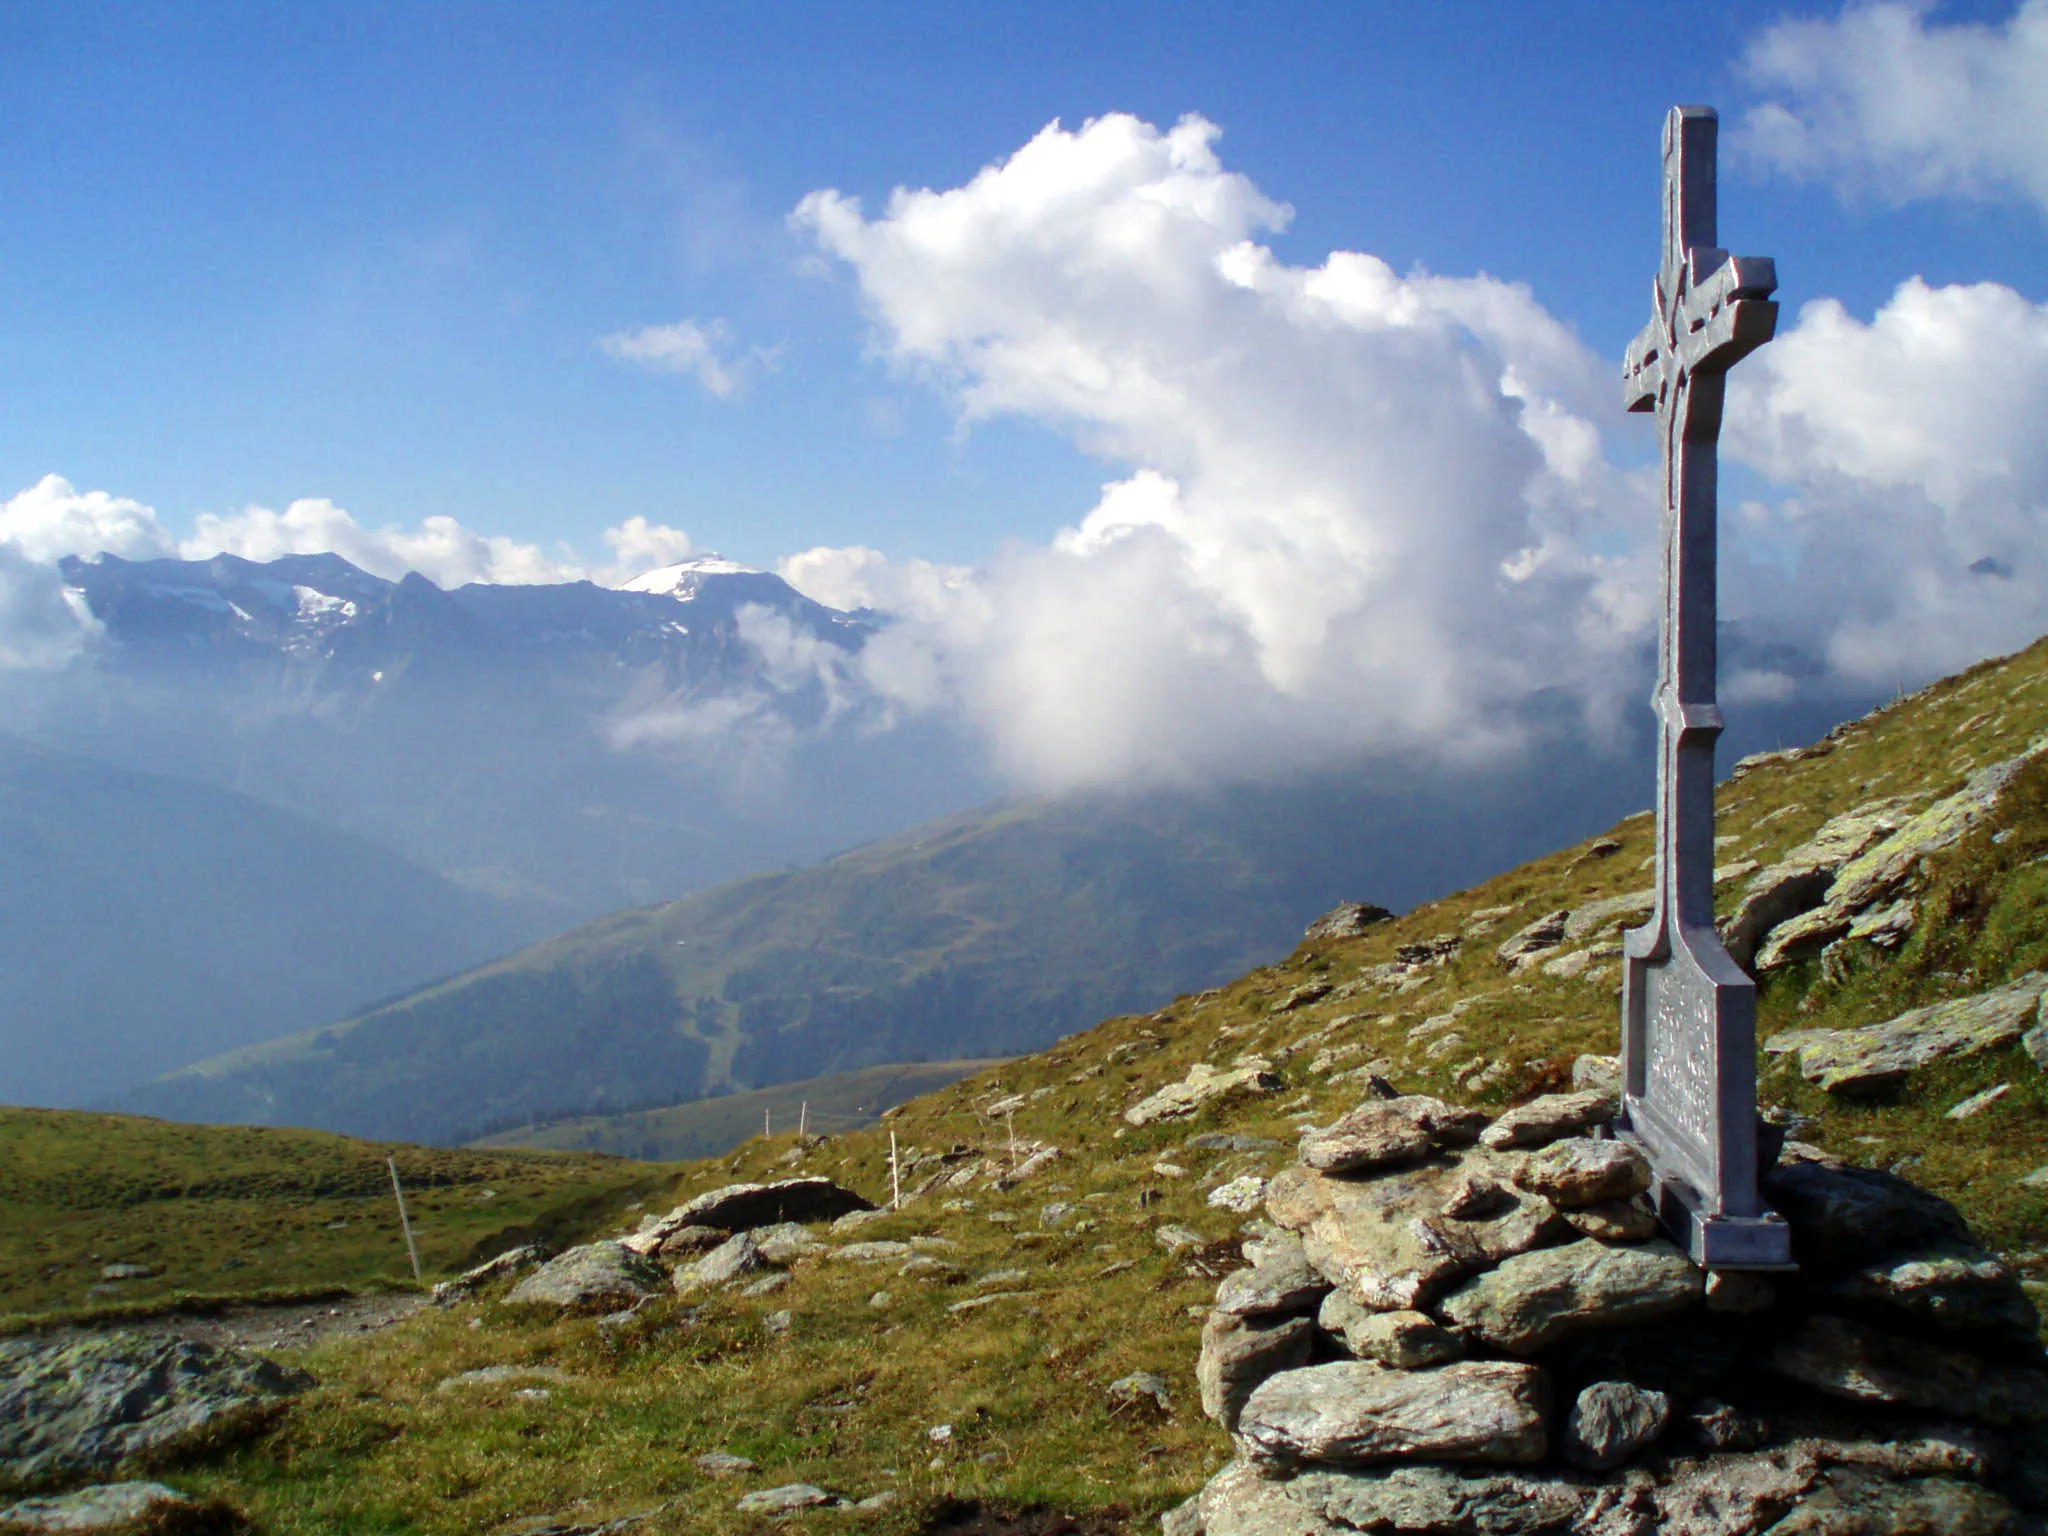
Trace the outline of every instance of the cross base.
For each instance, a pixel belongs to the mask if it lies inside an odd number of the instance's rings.
[[[1672,1172],[1654,1173],[1649,1195],[1661,1225],[1694,1263],[1705,1270],[1794,1271],[1798,1268],[1792,1258],[1790,1229],[1782,1216],[1767,1210],[1756,1216],[1715,1215],[1705,1210],[1703,1198],[1684,1178]],[[1615,1138],[1635,1147],[1656,1168],[1648,1147],[1625,1127],[1615,1127]]]

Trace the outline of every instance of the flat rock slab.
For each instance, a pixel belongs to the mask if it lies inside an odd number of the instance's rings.
[[[1341,1362],[1286,1371],[1272,1376],[1253,1391],[1239,1416],[1236,1433],[1244,1455],[1262,1466],[1353,1466],[1395,1460],[1532,1464],[1542,1459],[1548,1447],[1549,1385],[1544,1372],[1536,1366],[1512,1362],[1464,1362],[1424,1371],[1391,1370],[1361,1362]]]
[[[188,1496],[155,1481],[131,1481],[93,1486],[50,1497],[28,1499],[0,1509],[0,1527],[19,1527],[31,1531],[86,1531],[125,1527],[151,1517],[160,1518],[193,1502]]]
[[[1507,1110],[1478,1137],[1482,1145],[1495,1149],[1542,1146],[1557,1139],[1574,1135],[1610,1120],[1616,1112],[1617,1102],[1613,1095],[1591,1089],[1572,1093],[1544,1095]]]
[[[565,1251],[522,1280],[505,1297],[506,1304],[531,1304],[578,1310],[590,1309],[613,1310],[656,1294],[668,1284],[665,1272],[651,1259],[614,1240],[604,1240]]]
[[[1821,1294],[1861,1309],[1877,1309],[1951,1333],[2001,1336],[2027,1346],[2037,1341],[2040,1323],[2037,1311],[2018,1279],[2003,1263],[1980,1249],[1960,1247],[1938,1248],[1873,1261],[1824,1285]]]
[[[787,1222],[805,1223],[835,1220],[852,1212],[873,1211],[874,1204],[855,1192],[819,1175],[765,1183],[736,1183],[705,1193],[651,1222],[624,1241],[638,1252],[651,1253],[673,1233],[692,1225],[736,1232]]]
[[[1206,1105],[1224,1097],[1267,1094],[1278,1090],[1283,1082],[1273,1070],[1271,1062],[1261,1058],[1253,1058],[1232,1069],[1220,1069],[1202,1062],[1192,1066],[1183,1080],[1165,1086],[1124,1111],[1123,1118],[1129,1125],[1137,1126],[1190,1117]]]
[[[1417,1161],[1431,1152],[1472,1143],[1492,1118],[1483,1110],[1454,1106],[1426,1095],[1406,1095],[1389,1100],[1368,1100],[1327,1127],[1312,1130],[1302,1135],[1299,1154],[1302,1165],[1326,1173],[1355,1173]]]
[[[832,1495],[813,1485],[796,1483],[753,1492],[740,1499],[734,1508],[741,1513],[781,1513],[833,1505],[837,1502]]]
[[[1703,1295],[1706,1275],[1666,1240],[1633,1247],[1612,1247],[1587,1238],[1568,1245],[1514,1256],[1445,1297],[1436,1311],[1454,1327],[1494,1347],[1516,1354],[1531,1354],[1564,1337],[1593,1328],[1615,1328],[1670,1315],[1694,1305]]]
[[[205,1432],[209,1436],[315,1384],[311,1375],[244,1351],[180,1338],[116,1332],[49,1341],[22,1339],[0,1341],[0,1469],[27,1482],[50,1476],[91,1474],[109,1469],[129,1454],[172,1448]]]
[[[1344,1288],[1368,1309],[1391,1311],[1416,1310],[1462,1276],[1537,1245],[1563,1230],[1553,1207],[1539,1196],[1507,1188],[1505,1172],[1500,1176],[1501,1199],[1482,1219],[1461,1219],[1444,1213],[1453,1193],[1463,1190],[1480,1158],[1461,1161],[1437,1160],[1364,1180],[1325,1175],[1295,1165],[1277,1174],[1268,1190],[1267,1212],[1278,1225],[1301,1234],[1309,1260],[1333,1285]]]
[[[1648,1189],[1652,1180],[1648,1163],[1636,1149],[1621,1141],[1570,1136],[1554,1142],[1526,1158],[1514,1174],[1516,1183],[1549,1199],[1555,1206],[1576,1208],[1604,1202],[1627,1199]]]
[[[1842,1030],[1805,1030],[1784,1045],[1798,1053],[1801,1075],[1824,1091],[1844,1095],[1872,1094],[1896,1088],[1911,1072],[1940,1061],[1980,1054],[2018,1041],[2035,1021],[2044,991],[2048,991],[2048,973],[2035,972],[1995,990],[1917,1008],[1880,1023]],[[1768,1051],[1781,1044],[1776,1037],[1765,1046]]]
[[[1228,1274],[1217,1288],[1214,1306],[1219,1312],[1248,1317],[1312,1313],[1331,1290],[1331,1283],[1308,1262],[1301,1243],[1288,1234],[1289,1242],[1270,1244],[1262,1252],[1263,1261]]]

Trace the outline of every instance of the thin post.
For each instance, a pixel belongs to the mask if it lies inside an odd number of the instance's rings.
[[[890,1137],[890,1164],[892,1191],[891,1210],[900,1209],[900,1174],[896,1132],[892,1129]]]
[[[764,1140],[772,1139],[772,1110],[764,1107]]]
[[[414,1234],[409,1218],[399,1174],[394,1157],[388,1157],[387,1161],[415,1283],[422,1281],[422,1271]]]
[[[807,1101],[801,1101],[800,1108],[799,1141],[807,1136],[807,1114],[808,1108]]]
[[[1017,1157],[1016,1140],[1014,1130],[1014,1111],[1006,1111],[1006,1124],[1008,1128],[1008,1146],[1011,1169],[1014,1173],[1017,1166]]]

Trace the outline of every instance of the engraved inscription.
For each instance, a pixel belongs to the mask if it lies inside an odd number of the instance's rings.
[[[1704,1165],[1708,1160],[1714,1123],[1715,1090],[1714,993],[1711,984],[1667,966],[1648,973],[1645,1101],[1669,1126],[1693,1143],[1684,1150]]]

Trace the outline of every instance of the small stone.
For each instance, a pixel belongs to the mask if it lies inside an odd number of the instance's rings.
[[[1567,1094],[1548,1094],[1507,1110],[1478,1137],[1482,1146],[1497,1149],[1538,1146],[1609,1121],[1617,1110],[1616,1098],[1603,1092],[1586,1091]]]
[[[1625,1201],[1602,1202],[1560,1212],[1564,1221],[1583,1236],[1609,1243],[1641,1243],[1657,1235],[1662,1226],[1646,1201],[1639,1198]]]
[[[654,1254],[670,1236],[688,1226],[703,1226],[731,1234],[782,1222],[808,1222],[832,1220],[848,1213],[872,1211],[871,1202],[823,1177],[813,1176],[766,1183],[739,1183],[716,1189],[685,1203],[623,1240],[628,1247],[642,1254]]]
[[[1776,1304],[1776,1291],[1771,1281],[1764,1274],[1730,1271],[1715,1271],[1708,1274],[1704,1295],[1705,1305],[1709,1311],[1725,1314],[1748,1315],[1767,1311]]]
[[[1610,1328],[1670,1315],[1695,1304],[1704,1289],[1704,1274],[1669,1242],[1657,1241],[1637,1247],[1610,1247],[1589,1239],[1564,1246],[1520,1254],[1470,1281],[1444,1299],[1437,1312],[1461,1331],[1514,1354],[1531,1354],[1558,1339],[1591,1327]]]
[[[721,1450],[702,1453],[694,1459],[694,1464],[702,1471],[711,1476],[724,1476],[751,1473],[757,1470],[755,1463],[750,1459]]]
[[[878,1263],[908,1258],[914,1251],[909,1242],[893,1240],[875,1240],[845,1244],[827,1251],[827,1256],[836,1261],[859,1263]]]
[[[793,1312],[785,1309],[769,1313],[763,1320],[763,1327],[771,1334],[785,1334],[791,1329],[793,1322]]]
[[[1600,1093],[1618,1101],[1620,1090],[1620,1064],[1618,1055],[1589,1054],[1578,1055],[1572,1063],[1572,1086],[1575,1091]]]
[[[1652,1180],[1648,1164],[1638,1151],[1622,1141],[1573,1137],[1555,1141],[1523,1161],[1514,1176],[1517,1184],[1541,1194],[1561,1209],[1624,1200],[1648,1189]]]
[[[1270,1007],[1269,1012],[1276,1014],[1292,1011],[1321,1000],[1329,995],[1334,989],[1334,985],[1326,981],[1312,981],[1296,987]]]
[[[1769,1437],[1769,1426],[1764,1420],[1714,1399],[1702,1399],[1693,1405],[1683,1416],[1680,1422],[1694,1443],[1710,1451],[1749,1450],[1764,1444]]]
[[[1580,1392],[1567,1419],[1561,1445],[1562,1456],[1571,1464],[1593,1472],[1615,1468],[1662,1435],[1671,1417],[1671,1403],[1664,1393],[1645,1389],[1623,1380],[1594,1383]]]
[[[1865,1307],[1879,1307],[1916,1322],[1954,1333],[1995,1335],[2030,1344],[2038,1335],[2039,1317],[2019,1279],[1999,1260],[1975,1246],[1949,1244],[1875,1260],[1825,1285],[1825,1294]]]
[[[1468,1170],[1445,1193],[1441,1207],[1442,1215],[1461,1221],[1487,1220],[1500,1215],[1515,1204],[1515,1197],[1504,1181],[1492,1171]]]
[[[916,1254],[904,1263],[897,1271],[899,1277],[927,1279],[950,1280],[959,1278],[961,1273],[957,1266],[935,1256],[926,1254]]]
[[[1001,1289],[1015,1286],[1029,1280],[1030,1276],[1029,1271],[1019,1268],[1004,1268],[985,1273],[975,1280],[974,1287],[979,1290]]]
[[[1992,1087],[1970,1096],[1959,1102],[1946,1111],[1946,1118],[1959,1121],[1971,1118],[2010,1094],[2012,1084],[2008,1082],[2002,1082]]]
[[[1517,1362],[1462,1362],[1427,1371],[1397,1371],[1358,1361],[1290,1369],[1270,1377],[1251,1393],[1238,1420],[1236,1434],[1246,1457],[1260,1466],[1356,1466],[1392,1460],[1532,1464],[1547,1452],[1548,1383],[1541,1368]]]
[[[155,1273],[150,1267],[141,1264],[116,1262],[104,1265],[101,1271],[101,1277],[103,1281],[117,1282],[153,1278]]]
[[[894,1490],[886,1489],[856,1502],[851,1507],[857,1512],[873,1513],[883,1511],[899,1501],[899,1494]]]
[[[1496,956],[1501,964],[1511,969],[1524,969],[1543,953],[1559,946],[1565,939],[1571,914],[1570,909],[1557,909],[1534,920],[1497,947]]]
[[[1234,1429],[1243,1404],[1258,1384],[1277,1372],[1304,1365],[1309,1359],[1315,1336],[1315,1324],[1305,1316],[1255,1320],[1218,1312],[1209,1315],[1202,1332],[1197,1374],[1204,1413],[1227,1430]]]
[[[1138,1372],[1124,1377],[1110,1384],[1106,1394],[1113,1408],[1132,1408],[1146,1404],[1161,1414],[1170,1414],[1170,1403],[1167,1384],[1159,1375],[1147,1372]]]
[[[735,1507],[739,1513],[780,1513],[829,1505],[835,1502],[832,1496],[814,1485],[795,1483],[750,1493],[739,1500]]]
[[[1185,1226],[1177,1224],[1168,1224],[1160,1227],[1154,1233],[1155,1241],[1170,1252],[1178,1252],[1185,1248],[1202,1246],[1205,1241],[1200,1234]]]
[[[1304,933],[1304,941],[1359,936],[1378,924],[1393,920],[1395,915],[1387,909],[1372,904],[1359,902],[1343,902],[1312,923]]]
[[[696,1258],[723,1244],[731,1234],[719,1228],[693,1225],[678,1228],[666,1235],[653,1251],[655,1257],[674,1262]]]
[[[743,1297],[754,1298],[773,1294],[787,1286],[790,1278],[786,1273],[770,1273],[739,1288],[738,1294]]]
[[[1209,1206],[1239,1214],[1248,1214],[1258,1209],[1263,1202],[1267,1185],[1265,1178],[1254,1175],[1246,1175],[1217,1186],[1207,1194],[1206,1202]]]
[[[1444,1363],[1463,1355],[1462,1341],[1425,1314],[1411,1311],[1373,1312],[1342,1292],[1332,1292],[1323,1302],[1317,1316],[1319,1327],[1339,1340],[1354,1358],[1372,1361],[1394,1369],[1413,1370]]]
[[[894,1299],[891,1292],[885,1289],[875,1291],[868,1299],[868,1307],[877,1310],[885,1310],[891,1305]]]
[[[1062,1201],[1054,1201],[1042,1207],[1039,1216],[1039,1224],[1041,1228],[1048,1230],[1056,1229],[1075,1219],[1081,1212],[1081,1207],[1072,1202]]]

